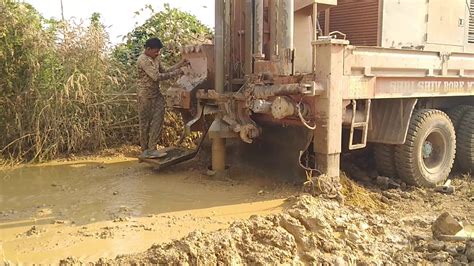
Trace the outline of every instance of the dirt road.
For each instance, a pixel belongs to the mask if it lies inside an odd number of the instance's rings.
[[[447,210],[465,225],[474,223],[474,187],[470,177],[454,180],[458,189],[454,195],[445,195],[429,190],[412,189],[384,191],[375,186],[362,187],[349,180],[345,180],[343,190],[346,195],[346,203],[341,205],[335,201],[300,196],[301,182],[289,183],[237,168],[232,170],[229,179],[215,179],[205,175],[202,164],[191,162],[158,173],[130,158],[121,157],[69,162],[0,170],[0,261],[16,263],[57,263],[66,257],[75,257],[70,261],[95,262],[100,258],[112,259],[119,255],[138,253],[131,256],[122,256],[115,262],[173,262],[192,258],[193,252],[198,252],[205,263],[215,263],[216,254],[233,254],[232,261],[239,263],[264,262],[276,257],[282,263],[310,263],[312,258],[331,262],[338,257],[346,258],[346,262],[393,260],[402,263],[432,261],[429,254],[446,254],[443,250],[433,251],[428,246],[432,240],[430,226],[438,215]],[[301,225],[309,215],[325,218],[318,233]],[[441,258],[451,262],[463,259],[467,256],[463,253],[456,257],[454,253]],[[312,254],[306,250],[322,250],[322,253]],[[219,247],[222,241],[230,244],[227,248]],[[180,257],[187,246],[186,258]],[[295,221],[294,213],[303,215]],[[250,240],[236,243],[236,238]],[[171,246],[165,244],[175,240]],[[162,257],[163,261],[153,260]]]

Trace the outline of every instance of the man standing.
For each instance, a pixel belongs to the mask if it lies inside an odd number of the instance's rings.
[[[165,107],[165,100],[160,90],[160,81],[171,79],[185,73],[181,68],[186,66],[190,63],[185,59],[169,69],[165,69],[161,63],[160,56],[160,51],[163,47],[162,42],[157,38],[152,38],[146,41],[145,50],[139,57],[137,62],[138,72],[138,107],[140,126],[140,144],[143,152],[142,157],[147,158],[160,158],[166,156],[166,153],[157,151],[157,146],[159,139],[162,126],[164,121]]]

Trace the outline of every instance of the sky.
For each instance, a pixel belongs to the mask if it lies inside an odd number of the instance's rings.
[[[200,21],[212,28],[214,27],[214,0],[124,0],[120,1],[116,0],[63,0],[64,14],[66,19],[70,18],[81,19],[86,21],[90,18],[92,13],[97,12],[101,14],[102,22],[109,27],[108,31],[110,35],[111,42],[115,44],[122,40],[122,36],[131,31],[137,23],[141,24],[149,17],[150,12],[142,12],[141,16],[136,16],[134,13],[149,4],[157,11],[162,10],[164,3],[169,3],[171,7],[175,7],[188,12],[197,16]],[[32,4],[45,18],[61,18],[61,0],[25,0],[23,1]]]

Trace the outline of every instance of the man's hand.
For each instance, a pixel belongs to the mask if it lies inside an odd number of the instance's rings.
[[[183,59],[177,64],[181,67],[185,67],[190,65],[190,61],[186,59]]]
[[[183,69],[179,68],[181,69],[176,70],[176,75],[180,76],[184,74],[185,73]]]

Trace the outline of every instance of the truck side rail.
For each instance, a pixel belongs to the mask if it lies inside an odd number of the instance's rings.
[[[356,46],[346,46],[344,58],[344,74],[347,84],[344,99],[372,99],[405,98],[439,97],[454,96],[474,96],[474,54],[464,53],[447,53],[431,51],[426,51]]]

